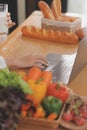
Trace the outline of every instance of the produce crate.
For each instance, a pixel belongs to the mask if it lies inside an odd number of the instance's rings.
[[[39,119],[31,117],[22,118],[19,123],[18,128],[17,130],[58,130],[58,127],[60,123],[61,117],[63,113],[65,106],[65,104],[64,104],[60,114],[57,120],[49,120],[45,118],[46,119]]]
[[[78,30],[81,26],[82,19],[79,17],[75,17],[64,15],[62,15],[61,18],[60,18],[57,20],[53,20],[45,18],[42,18],[41,20],[41,24],[42,28],[49,29],[57,30],[71,32],[76,32],[76,30]],[[68,21],[69,18],[73,20],[72,21]]]
[[[33,130],[37,130],[35,129],[44,130],[49,130],[47,129],[53,130],[57,130],[58,128],[59,120],[54,121],[50,121],[45,119],[41,119],[29,118],[25,118],[24,120],[23,118],[20,122],[18,130],[24,130],[22,129],[26,130],[30,130],[28,129]]]

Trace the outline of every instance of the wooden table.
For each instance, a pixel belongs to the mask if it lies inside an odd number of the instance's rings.
[[[0,44],[0,54],[4,56],[9,57],[7,56],[16,57],[21,56],[28,53],[33,53],[34,55],[39,54],[45,56],[49,53],[53,52],[55,53],[72,54],[76,52],[78,45],[74,44],[73,45],[65,44],[58,43],[45,41],[41,40],[34,39],[30,38],[25,38],[27,37],[22,36],[21,30],[22,26],[27,25],[34,25],[38,27],[41,27],[41,23],[42,13],[39,11],[34,11],[28,18],[9,35],[6,41],[2,44]]]
[[[73,54],[77,51],[78,45],[73,44],[73,45],[57,43],[45,41],[29,38],[27,38],[23,36],[22,35],[21,30],[22,26],[27,25],[34,25],[38,27],[41,27],[41,23],[42,13],[39,11],[34,11],[28,18],[9,35],[8,36],[7,40],[2,44],[0,44],[0,55],[3,55],[5,57],[11,57],[15,58],[20,57],[29,53],[31,53],[35,55],[39,55],[39,54],[43,56],[45,56],[49,53],[53,52],[56,53],[69,54]],[[66,130],[63,128],[58,128],[58,130]]]

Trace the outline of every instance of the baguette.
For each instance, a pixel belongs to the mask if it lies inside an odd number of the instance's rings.
[[[81,39],[82,39],[87,36],[87,27],[85,27],[78,29],[76,32],[76,33],[80,40]]]
[[[40,1],[39,0],[38,5],[44,16],[44,18],[51,19],[53,19],[54,21],[55,18],[49,6],[46,2],[42,1]]]
[[[31,26],[23,26],[21,30],[23,35],[25,36],[34,38],[39,39],[51,41],[61,43],[71,44],[75,44],[79,42],[78,40],[78,36],[76,34],[69,32],[59,31],[49,30],[43,29],[33,26],[29,25]]]
[[[51,9],[56,19],[61,15],[61,0],[53,0],[51,5]]]

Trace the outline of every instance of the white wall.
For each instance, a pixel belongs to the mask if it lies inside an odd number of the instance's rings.
[[[87,14],[87,0],[68,0],[68,12],[71,12],[83,14]]]

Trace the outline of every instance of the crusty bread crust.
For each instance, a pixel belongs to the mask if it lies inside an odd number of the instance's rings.
[[[76,32],[77,36],[78,34],[79,39],[82,39],[87,36],[87,27],[85,27],[78,29]]]
[[[43,14],[45,18],[52,19],[54,20],[55,18],[49,6],[46,2],[42,1],[40,1],[39,0],[38,5]]]
[[[56,19],[61,15],[61,7],[62,9],[61,4],[61,0],[53,0],[51,5],[51,9]]]
[[[24,36],[26,36],[39,39],[51,41],[61,43],[72,44],[76,44],[80,41],[78,41],[78,36],[76,34],[69,32],[71,33],[67,32],[59,31],[49,30],[43,29],[33,26],[23,26],[21,30]]]

